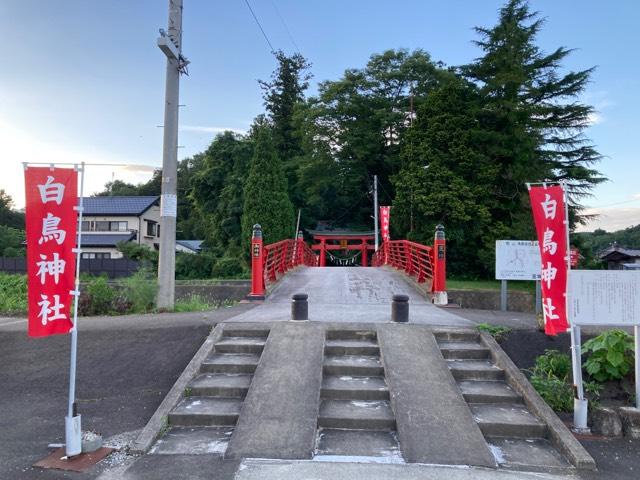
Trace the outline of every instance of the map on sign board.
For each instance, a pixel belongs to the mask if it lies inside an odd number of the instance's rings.
[[[540,253],[537,241],[513,240],[497,240],[496,247],[495,278],[499,280],[539,280],[541,271],[541,262]]]
[[[627,326],[640,325],[640,298],[637,294],[640,290],[640,272],[636,271],[610,270],[573,270],[569,272],[568,291],[569,323],[577,325],[610,325]]]

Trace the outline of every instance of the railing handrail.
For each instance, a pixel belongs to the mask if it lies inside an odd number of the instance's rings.
[[[263,246],[263,268],[264,282],[265,286],[276,281],[290,270],[300,265],[313,266],[317,266],[318,261],[318,257],[302,239],[285,239],[274,243]]]
[[[389,240],[384,242],[375,254],[373,258],[372,265],[376,266],[389,265],[405,272],[408,276],[413,277],[419,283],[431,282],[430,289],[431,291],[433,286],[434,268],[433,247],[408,240]]]

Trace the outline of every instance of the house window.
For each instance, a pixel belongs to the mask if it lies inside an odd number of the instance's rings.
[[[108,221],[95,221],[95,231],[105,232],[110,230],[110,222]]]
[[[83,252],[81,258],[84,259],[110,259],[111,257],[111,253],[107,252]]]
[[[110,224],[110,231],[122,232],[126,232],[128,229],[128,222],[126,221],[111,221]]]
[[[157,233],[157,223],[152,221],[147,221],[147,229],[146,236],[154,237]]]
[[[92,223],[91,221],[82,221],[81,227],[82,229],[82,231],[91,231]]]
[[[160,237],[160,224],[157,224],[156,231],[157,238],[158,237]]]

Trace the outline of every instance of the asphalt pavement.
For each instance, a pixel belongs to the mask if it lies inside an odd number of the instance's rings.
[[[78,347],[77,397],[78,412],[82,415],[83,430],[92,430],[117,441],[119,436],[124,441],[144,426],[215,324],[250,309],[253,305],[242,304],[209,312],[81,318],[79,322]],[[82,475],[49,470],[33,469],[30,465],[48,455],[48,443],[64,443],[64,418],[66,414],[68,393],[69,346],[70,336],[64,335],[35,339],[27,337],[25,320],[14,318],[0,318],[0,480],[15,480],[30,479],[95,478],[102,472],[100,467]]]

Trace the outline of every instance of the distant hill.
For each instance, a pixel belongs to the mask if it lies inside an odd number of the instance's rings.
[[[579,238],[582,246],[589,249],[595,255],[605,249],[615,241],[621,246],[631,248],[640,249],[640,225],[636,225],[631,227],[613,232],[607,232],[601,229],[597,229],[593,232],[582,232],[571,235],[575,238]]]

